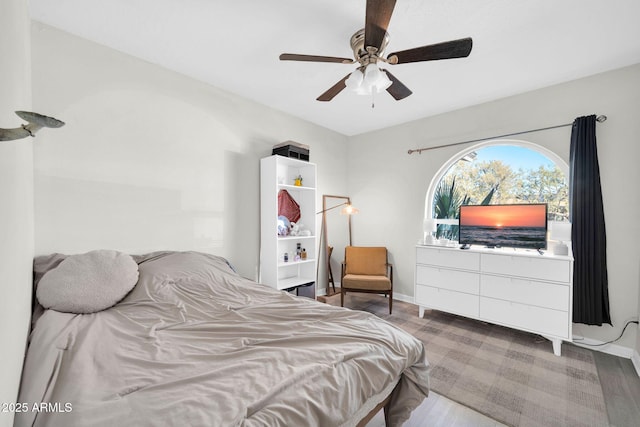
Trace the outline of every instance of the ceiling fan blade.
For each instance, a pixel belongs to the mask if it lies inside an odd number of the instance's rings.
[[[333,86],[317,98],[318,101],[330,101],[339,93],[346,88],[346,81],[352,73],[349,73],[343,78],[339,81]]]
[[[384,71],[392,82],[391,86],[386,89],[389,94],[396,100],[401,100],[407,97],[412,94],[412,91],[409,89],[386,69],[381,71]]]
[[[379,49],[383,43],[388,26],[396,1],[397,0],[367,0],[366,8],[365,29],[365,40],[364,44],[365,48],[369,46]]]
[[[324,56],[308,55],[296,54],[284,53],[279,56],[280,60],[300,61],[315,62],[325,62],[336,63],[353,64],[355,61],[351,59],[347,58],[334,57]]]
[[[392,64],[399,64],[426,61],[466,57],[470,54],[472,47],[472,38],[464,38],[462,39],[454,40],[415,48],[392,53],[387,58],[388,62]]]
[[[0,128],[0,141],[9,141],[23,138],[29,136],[33,136],[31,132],[21,127],[16,128],[12,128],[8,129]]]

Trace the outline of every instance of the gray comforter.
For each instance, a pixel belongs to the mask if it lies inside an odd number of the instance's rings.
[[[392,425],[400,425],[428,394],[428,365],[422,343],[410,335],[371,314],[331,306],[281,292],[245,279],[234,273],[223,258],[192,252],[166,252],[137,258],[140,274],[138,284],[125,299],[114,307],[96,314],[76,315],[47,310],[38,319],[31,335],[19,400],[25,411],[16,414],[15,426],[345,426],[354,425],[392,391],[390,416]]]

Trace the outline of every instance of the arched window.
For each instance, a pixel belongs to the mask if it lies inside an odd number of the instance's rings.
[[[568,165],[554,153],[538,145],[524,141],[508,140],[497,140],[482,143],[464,150],[453,157],[440,169],[432,181],[427,196],[425,210],[427,218],[436,218],[438,225],[436,236],[457,240],[458,232],[458,210],[461,204],[548,203],[548,219],[554,221],[567,221],[569,213],[568,198]]]

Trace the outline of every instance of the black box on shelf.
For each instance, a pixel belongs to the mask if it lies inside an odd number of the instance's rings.
[[[272,151],[272,155],[280,155],[286,157],[294,158],[305,161],[309,162],[309,146],[304,144],[299,143],[292,141],[287,141],[280,144],[274,145]]]

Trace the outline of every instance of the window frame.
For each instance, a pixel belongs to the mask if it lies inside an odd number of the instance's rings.
[[[425,199],[424,219],[435,219],[437,224],[459,225],[458,219],[442,219],[434,218],[433,201],[436,189],[440,181],[451,167],[463,157],[471,152],[476,151],[492,146],[510,145],[517,146],[535,151],[543,155],[556,164],[556,165],[563,173],[565,177],[565,181],[568,185],[569,170],[569,166],[567,162],[554,152],[538,144],[526,140],[506,139],[496,139],[478,143],[470,146],[456,153],[445,162],[436,173],[430,182]]]

